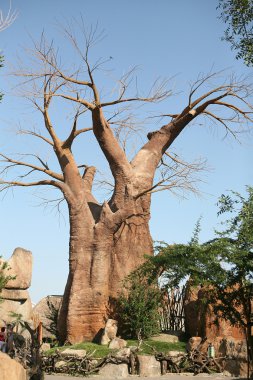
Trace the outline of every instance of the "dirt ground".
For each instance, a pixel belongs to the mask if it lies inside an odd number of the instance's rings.
[[[150,377],[142,377],[133,375],[133,376],[129,375],[128,380],[160,380],[158,379],[167,380],[231,380],[234,378],[225,376],[222,374],[215,374],[211,375],[205,374],[201,373],[203,374],[198,374],[197,376],[193,376],[193,374],[167,374],[162,376]],[[111,380],[114,378],[110,377],[106,378],[98,375],[94,375],[90,378],[84,377],[72,377],[60,375],[46,375],[44,380],[76,380],[80,379],[105,380]],[[119,378],[119,377],[116,379],[121,379],[123,380],[125,378]],[[237,380],[239,380],[238,377]]]

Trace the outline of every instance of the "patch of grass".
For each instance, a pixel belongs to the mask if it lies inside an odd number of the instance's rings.
[[[111,353],[117,351],[110,349],[106,346],[88,342],[83,342],[85,343],[81,343],[73,345],[68,345],[59,347],[55,347],[45,352],[46,355],[50,355],[54,354],[56,350],[62,351],[66,349],[81,350],[85,350],[90,353],[92,357],[97,358],[102,358]],[[181,342],[171,343],[158,341],[148,340],[144,340],[142,344],[140,349],[139,354],[148,355],[154,355],[155,352],[161,352],[166,353],[169,351],[185,351],[186,342]],[[127,340],[127,346],[129,347],[134,346],[138,346],[138,340]]]
[[[140,348],[140,354],[151,355],[152,355],[156,352],[161,352],[166,353],[169,351],[178,351],[185,352],[186,348],[186,342],[179,342],[173,343],[158,341],[148,340],[144,340]],[[137,346],[139,341],[135,340],[128,340],[128,346]]]
[[[89,353],[92,354],[92,357],[101,358],[107,355],[111,352],[116,351],[111,349],[110,349],[106,346],[88,342],[82,342],[84,343],[80,343],[73,345],[67,345],[59,347],[54,347],[44,353],[47,355],[51,355],[54,354],[56,350],[63,351],[66,349],[81,350],[86,350],[88,354]]]

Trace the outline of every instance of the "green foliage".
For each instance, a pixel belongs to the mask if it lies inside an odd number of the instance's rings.
[[[142,271],[137,270],[128,276],[123,285],[123,289],[117,301],[117,305],[116,309],[118,313],[119,329],[124,337],[135,338],[141,335],[142,338],[146,338],[156,334],[159,330],[159,320],[158,309],[161,302],[161,293],[155,283],[147,280],[147,278],[143,275]]]
[[[170,288],[179,286],[180,282],[190,277],[193,284],[212,285],[217,291],[212,297],[220,298],[224,302],[223,306],[219,306],[221,313],[234,324],[247,325],[249,318],[249,298],[252,298],[253,290],[253,188],[247,187],[248,198],[246,199],[239,194],[234,192],[229,195],[222,195],[218,201],[219,210],[218,215],[229,214],[229,218],[222,222],[223,227],[223,231],[216,231],[216,238],[203,244],[198,244],[199,222],[198,222],[192,239],[189,244],[179,244],[169,245],[165,243],[161,243],[156,246],[157,255],[149,259],[149,262],[144,265],[142,269],[147,275],[148,271],[152,280],[162,274],[162,283]],[[237,312],[238,306],[243,307],[243,311]]]
[[[156,246],[157,255],[149,260],[142,268],[143,273],[150,273],[151,280],[162,275],[162,283],[164,287],[175,288],[182,280],[190,279],[192,284],[202,284],[208,288],[207,296],[205,302],[212,304],[214,314],[230,321],[231,325],[236,325],[244,329],[249,349],[250,344],[253,352],[253,344],[250,330],[253,323],[253,315],[251,307],[253,300],[253,187],[247,187],[247,199],[238,193],[232,192],[228,195],[222,195],[218,202],[219,209],[218,216],[229,215],[222,223],[223,229],[215,232],[216,238],[201,245],[198,241],[198,236],[200,228],[198,222],[192,239],[189,244],[179,244],[169,245],[163,242]]]
[[[216,231],[218,238],[210,245],[216,250],[220,250],[224,266],[222,269],[223,277],[222,283],[214,282],[218,290],[214,296],[222,302],[216,306],[216,310],[233,324],[237,324],[246,329],[252,321],[251,300],[253,300],[253,188],[247,187],[248,198],[246,199],[237,193],[233,192],[231,196],[226,196],[222,195],[219,201],[220,211],[227,213],[232,213],[231,217],[223,222],[226,228],[221,231]]]
[[[110,349],[106,346],[104,346],[94,343],[84,342],[69,346],[56,347],[49,349],[51,350],[46,351],[46,355],[54,354],[57,350],[62,351],[68,348],[77,350],[80,349],[86,350],[90,355],[92,357],[96,358],[100,358],[104,357],[109,354],[115,350]],[[147,354],[152,355],[154,354],[154,350],[158,352],[166,352],[174,350],[175,351],[185,351],[186,347],[186,342],[182,342],[172,343],[157,341],[148,340],[144,340],[142,343],[139,354]],[[138,340],[127,340],[127,347],[138,346]]]
[[[7,272],[10,268],[7,262],[2,262],[4,263],[0,264],[0,292],[1,294],[2,290],[10,280],[15,279],[15,276],[11,276],[7,274]],[[1,259],[1,255],[0,257]],[[1,297],[0,299],[1,301]]]
[[[219,277],[221,266],[221,256],[218,252],[214,251],[209,244],[199,244],[198,237],[200,230],[200,221],[197,221],[192,238],[188,244],[176,244],[170,245],[164,242],[157,242],[155,249],[156,256],[150,257],[147,262],[143,265],[142,270],[145,275],[149,276],[152,281],[156,278],[160,277],[160,282],[162,287],[172,289],[178,287],[183,282],[191,278],[191,283],[197,285],[211,283],[214,276]]]
[[[112,352],[112,349],[110,349],[106,346],[88,342],[82,342],[84,343],[80,343],[73,345],[67,345],[60,347],[54,347],[47,351],[46,350],[46,355],[50,355],[55,353],[57,350],[62,351],[63,351],[68,348],[69,349],[74,349],[76,350],[81,349],[85,350],[89,353],[91,357],[97,358],[101,358],[107,355],[111,352]]]
[[[143,340],[140,350],[141,351],[137,353],[139,354],[148,355],[154,355],[154,350],[159,353],[161,352],[166,353],[169,351],[180,351],[185,352],[186,348],[186,342],[178,342],[172,343],[160,341],[155,341],[147,339],[149,340]],[[138,346],[139,341],[135,340],[130,340],[126,341],[128,342],[127,346]]]
[[[225,31],[224,39],[230,43],[233,49],[237,51],[236,59],[243,59],[245,64],[248,66],[253,66],[253,0],[220,0],[218,9],[219,7],[221,10],[221,17],[224,22],[229,25]]]

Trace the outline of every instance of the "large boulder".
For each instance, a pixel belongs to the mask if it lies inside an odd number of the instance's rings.
[[[68,356],[74,356],[79,358],[83,358],[87,355],[87,351],[82,349],[80,350],[70,349],[68,348],[66,349],[61,352],[61,356],[63,357]]]
[[[179,342],[179,339],[178,335],[174,334],[161,333],[161,334],[151,337],[150,339],[154,341],[158,341],[171,343],[175,343]]]
[[[123,363],[117,365],[109,363],[110,364],[107,364],[99,370],[99,376],[103,378],[112,378],[114,379],[127,377],[129,376],[128,365]]]
[[[127,342],[124,339],[118,338],[117,337],[115,338],[114,339],[110,341],[109,346],[110,349],[116,349],[118,350],[123,348],[127,346]]]
[[[0,376],[1,380],[26,380],[27,378],[26,374],[26,370],[16,361],[12,359],[6,354],[0,352]]]
[[[31,286],[32,270],[32,253],[29,251],[19,247],[14,250],[14,251],[11,257],[7,262],[9,267],[5,272],[8,275],[13,276],[16,278],[9,281],[5,287],[7,289],[27,289]]]
[[[14,314],[18,314],[22,316],[22,320],[26,321],[30,321],[32,317],[32,305],[31,301],[29,296],[29,298],[25,300],[13,299],[12,300],[4,299],[2,303],[1,302],[0,313],[0,320],[2,320],[8,323],[10,323],[14,322],[16,318]]]
[[[42,322],[42,326],[43,330],[42,334],[44,338],[46,337],[50,338],[55,334],[52,330],[51,325],[54,319],[54,322],[58,321],[57,320],[58,313],[62,303],[62,296],[60,295],[52,295],[45,297],[42,299],[34,306],[33,311],[34,319],[38,322],[36,323]]]
[[[116,338],[118,327],[118,323],[116,320],[112,319],[108,319],[105,325],[105,326],[101,339],[101,345],[108,345],[110,341],[111,341]]]
[[[13,253],[11,257],[8,261],[0,260],[0,267],[6,262],[8,266],[4,271],[5,275],[15,277],[15,279],[9,281],[2,290],[1,295],[3,302],[0,309],[0,319],[8,323],[12,323],[17,317],[11,315],[17,314],[21,315],[23,320],[30,321],[32,317],[32,306],[28,290],[26,290],[30,287],[32,274],[32,253],[22,248],[16,248]]]
[[[137,355],[138,371],[139,376],[147,377],[148,376],[161,376],[161,365],[159,361],[158,362],[154,356],[146,355]]]
[[[1,298],[8,300],[15,300],[26,301],[29,297],[29,295],[28,290],[18,289],[10,289],[4,288],[1,293]]]

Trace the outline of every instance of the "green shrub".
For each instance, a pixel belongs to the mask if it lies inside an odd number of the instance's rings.
[[[122,291],[116,303],[117,314],[118,314],[117,318],[119,322],[119,330],[123,337],[135,338],[140,335],[143,338],[147,338],[159,332],[159,317],[158,310],[161,303],[161,293],[156,284],[148,282],[141,272],[137,270],[124,281]]]

